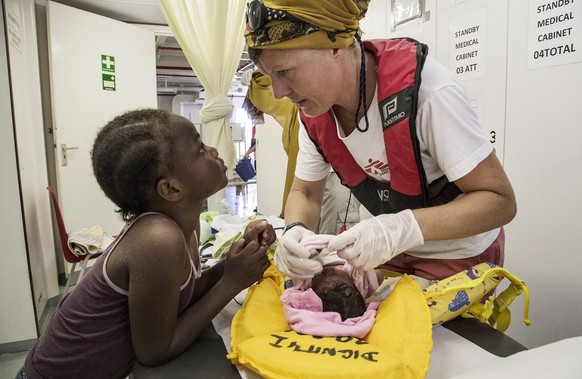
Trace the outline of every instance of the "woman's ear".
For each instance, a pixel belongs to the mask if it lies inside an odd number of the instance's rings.
[[[180,200],[182,197],[182,192],[180,188],[180,184],[179,181],[173,178],[163,178],[158,181],[156,188],[158,195],[164,199],[168,201],[173,202]]]

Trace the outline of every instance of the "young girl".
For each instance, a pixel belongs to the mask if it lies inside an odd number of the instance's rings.
[[[61,301],[46,330],[28,355],[19,378],[124,378],[130,373],[135,359],[145,366],[159,365],[181,354],[235,295],[261,278],[269,264],[265,248],[275,240],[275,234],[268,222],[260,221],[250,224],[245,232],[245,238],[233,244],[225,259],[202,272],[198,251],[199,216],[206,198],[227,185],[226,168],[216,149],[203,144],[193,124],[184,118],[162,110],[144,109],[129,112],[115,118],[100,131],[94,144],[92,155],[94,174],[103,191],[118,206],[126,224],[119,235],[75,289]]]

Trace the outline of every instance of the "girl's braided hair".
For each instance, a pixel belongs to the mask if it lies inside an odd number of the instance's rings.
[[[171,130],[172,113],[164,110],[152,109],[139,109],[128,112],[116,117],[100,130],[94,143],[91,153],[93,170],[97,181],[107,197],[119,207],[118,211],[126,222],[136,215],[146,211],[153,191],[158,181],[166,175],[173,173],[174,165],[171,158],[174,154],[175,139]]]

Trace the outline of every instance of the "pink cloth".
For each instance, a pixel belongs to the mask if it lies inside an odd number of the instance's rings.
[[[300,242],[300,244],[310,249],[322,249],[326,248],[330,240],[334,237],[333,235],[319,234],[315,234],[304,237]]]
[[[303,334],[322,336],[349,336],[364,338],[373,326],[379,303],[375,302],[368,304],[367,309],[362,316],[348,319],[342,321],[339,312],[324,312],[322,301],[319,297],[311,288],[311,279],[307,280],[296,280],[293,287],[285,290],[280,298],[283,303],[284,314],[292,329]],[[350,275],[354,281],[356,286],[364,298],[369,297],[379,286],[377,276],[374,270],[365,271],[345,263],[342,269]],[[331,236],[325,235],[313,235],[302,240],[301,243],[308,248],[325,248]]]

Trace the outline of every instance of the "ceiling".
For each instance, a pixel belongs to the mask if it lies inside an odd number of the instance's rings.
[[[153,31],[156,35],[155,47],[156,51],[157,91],[159,96],[173,96],[177,94],[197,94],[204,88],[191,68],[182,50],[170,30],[158,4],[158,0],[53,0],[53,1],[107,17],[133,24],[137,24]],[[231,92],[242,94],[244,89],[240,82],[240,77],[244,71],[254,67],[245,50],[243,51],[240,62],[231,87]]]

